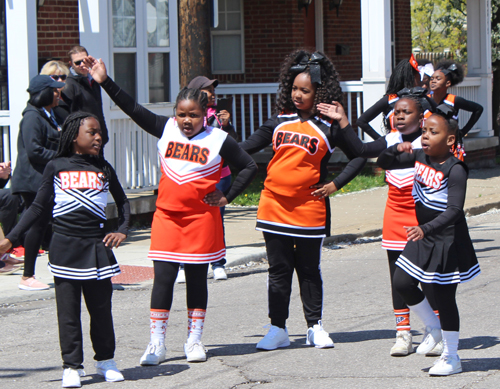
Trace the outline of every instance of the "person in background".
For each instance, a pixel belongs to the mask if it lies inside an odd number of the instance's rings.
[[[62,99],[68,104],[70,112],[82,111],[91,113],[97,116],[99,120],[102,133],[103,142],[103,146],[108,142],[109,138],[102,107],[101,87],[98,83],[94,81],[88,70],[84,65],[83,61],[88,55],[86,48],[78,45],[71,48],[68,54],[69,57],[70,73],[66,81],[66,85],[62,92]]]
[[[11,193],[10,189],[3,189],[10,179],[11,173],[11,161],[0,163],[0,189],[0,215],[0,220],[3,228],[0,229],[0,239],[3,239],[3,233],[9,233],[16,224],[20,202],[19,196]],[[16,259],[7,253],[1,257],[0,264],[0,275],[7,275],[17,271],[24,265],[24,261],[20,259]]]
[[[64,83],[56,81],[47,75],[38,75],[30,80],[28,91],[30,98],[24,111],[20,126],[17,144],[18,153],[16,165],[11,183],[13,194],[19,194],[23,199],[26,209],[32,204],[41,185],[43,172],[47,163],[55,157],[59,143],[60,133],[60,126],[55,117],[52,109],[59,104],[60,89],[64,87]],[[25,261],[24,273],[19,285],[19,289],[33,291],[49,289],[49,286],[36,279],[34,275],[36,259],[47,227],[51,218],[51,209],[47,208],[44,214],[28,231],[24,239]],[[12,242],[16,246],[21,242]]]
[[[41,75],[49,75],[53,80],[65,83],[67,78],[69,75],[69,69],[63,62],[55,60],[51,60],[45,64],[42,68],[40,72]],[[70,107],[64,101],[60,95],[59,104],[55,107],[53,109],[56,119],[59,123],[63,123],[66,118],[70,112]]]

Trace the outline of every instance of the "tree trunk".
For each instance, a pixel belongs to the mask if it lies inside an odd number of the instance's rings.
[[[178,18],[179,24],[180,79],[181,88],[187,85],[194,77],[202,75],[207,77],[211,77],[211,57],[210,34],[211,12],[210,0],[179,0]]]

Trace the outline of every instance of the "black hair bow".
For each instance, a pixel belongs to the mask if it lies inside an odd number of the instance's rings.
[[[414,87],[412,88],[405,88],[397,92],[398,97],[402,98],[403,97],[408,96],[412,97],[419,98],[425,97],[428,93],[427,89],[420,87]]]
[[[446,77],[449,73],[457,71],[457,65],[453,63],[449,67],[445,69],[446,68],[440,68],[437,70],[441,70],[441,71]]]
[[[426,111],[435,112],[437,104],[433,99],[429,97],[427,89],[420,87],[414,87],[410,89],[408,88],[401,89],[397,94],[399,98],[408,97],[414,98],[418,100],[425,114]]]
[[[310,71],[311,82],[320,84],[322,83],[321,78],[321,64],[324,60],[324,56],[315,51],[310,58],[306,54],[302,56],[298,63],[290,68],[290,71],[295,74],[301,73],[305,71],[308,66]]]
[[[443,117],[447,120],[453,119],[456,120],[458,119],[458,114],[456,110],[452,107],[444,103],[439,105],[436,108],[435,113]]]

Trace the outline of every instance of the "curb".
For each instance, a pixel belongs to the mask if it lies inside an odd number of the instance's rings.
[[[353,242],[359,239],[373,237],[379,237],[382,233],[382,228],[380,228],[354,234],[340,234],[324,238],[323,246],[332,244],[333,243],[340,243]],[[267,255],[264,243],[261,243],[262,250],[251,254],[240,255],[230,260],[227,260],[226,266],[229,267],[244,265],[252,261],[259,261],[263,259],[267,260]],[[493,202],[495,203],[486,204],[465,209],[464,212],[466,217],[476,216],[487,212],[493,209],[500,209],[500,202]]]

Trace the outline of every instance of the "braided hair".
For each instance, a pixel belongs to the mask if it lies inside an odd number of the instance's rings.
[[[90,118],[94,118],[99,123],[97,116],[87,112],[78,111],[70,114],[66,119],[63,124],[57,153],[55,158],[69,157],[74,154],[73,147],[74,141],[78,136],[80,127],[83,125],[84,121]],[[104,176],[102,179],[105,181],[109,180],[111,174],[111,170],[108,162],[104,158],[102,148],[101,149],[98,156],[91,156],[96,158],[97,166],[104,172]]]
[[[276,111],[278,114],[284,112],[298,112],[291,98],[293,83],[298,74],[291,69],[293,65],[298,65],[301,59],[305,56],[311,57],[312,53],[302,49],[293,52],[286,57],[282,64],[279,77],[279,88],[276,103]],[[316,52],[324,57],[320,62],[321,83],[317,83],[313,107],[315,107],[320,103],[326,103],[330,104],[333,100],[342,104],[343,100],[343,95],[339,80],[339,75],[330,59],[321,52]],[[303,72],[310,75],[311,68],[308,65]]]
[[[206,110],[208,103],[208,99],[207,94],[201,91],[201,89],[196,89],[192,88],[184,87],[177,96],[174,108],[176,109],[180,101],[187,100],[195,101],[200,107],[203,111]]]
[[[445,74],[445,77],[451,82],[451,86],[457,85],[463,81],[464,77],[464,70],[462,66],[458,63],[452,60],[444,60],[439,62],[436,66],[436,71],[439,70]]]
[[[452,149],[457,147],[458,143],[462,143],[461,134],[459,128],[458,122],[456,118],[457,113],[455,109],[445,104],[442,104],[438,106],[433,114],[442,118],[446,122],[448,134],[455,135],[455,142]]]
[[[391,94],[395,94],[399,91],[404,88],[413,88],[415,85],[415,77],[419,77],[419,73],[413,68],[410,62],[406,58],[405,60],[400,61],[394,69],[390,77],[386,92],[387,95]]]

